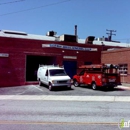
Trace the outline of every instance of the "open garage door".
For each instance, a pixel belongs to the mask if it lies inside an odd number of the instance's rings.
[[[63,61],[64,68],[66,72],[70,77],[71,79],[77,72],[77,61]]]
[[[39,56],[27,55],[26,60],[26,81],[37,81],[37,72],[39,65],[40,64],[47,65],[51,65],[56,64],[56,56]]]

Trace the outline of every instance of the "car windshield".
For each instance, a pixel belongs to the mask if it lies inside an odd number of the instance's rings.
[[[50,74],[50,76],[66,76],[67,75],[64,69],[55,69],[53,70],[49,70]]]

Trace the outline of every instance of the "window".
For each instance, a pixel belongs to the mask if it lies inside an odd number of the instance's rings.
[[[86,70],[82,70],[79,74],[80,76],[84,75],[85,71]]]
[[[67,75],[64,69],[51,69],[50,71],[49,69],[50,75],[51,76],[66,76]]]
[[[128,71],[128,64],[119,64],[119,73],[122,75],[127,75]]]

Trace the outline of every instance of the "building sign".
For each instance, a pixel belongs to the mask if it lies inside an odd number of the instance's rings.
[[[0,57],[9,57],[9,54],[7,53],[0,53]]]
[[[63,56],[64,59],[77,59],[77,57],[75,56]]]
[[[57,44],[42,44],[43,49],[44,47],[48,47],[56,48],[65,49],[72,50],[83,51],[97,51],[97,48],[88,48],[84,47],[72,46],[63,45]]]

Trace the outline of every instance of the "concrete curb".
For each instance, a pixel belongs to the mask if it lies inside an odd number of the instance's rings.
[[[26,100],[45,101],[49,100],[54,101],[100,101],[107,102],[105,101],[112,102],[130,102],[130,96],[65,96],[57,95],[59,96],[55,95],[57,96],[53,95],[41,95],[43,96],[35,95],[25,95],[27,96],[23,95],[1,95],[0,98],[0,100]]]
[[[126,83],[122,83],[122,86],[129,87],[130,87],[130,84]]]
[[[120,85],[116,87],[118,88],[128,90],[130,90],[130,87],[128,86],[123,85]]]

